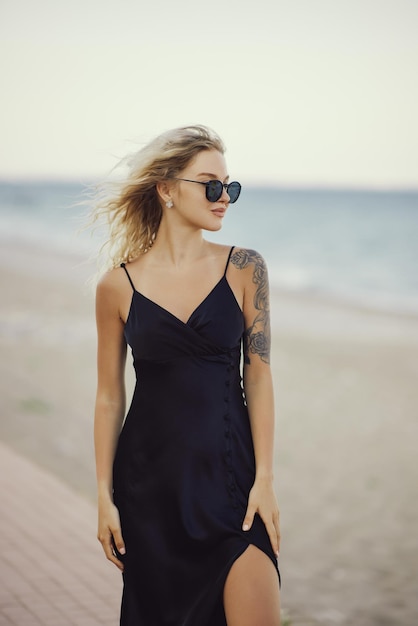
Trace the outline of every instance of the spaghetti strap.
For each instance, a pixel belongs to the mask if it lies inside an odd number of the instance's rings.
[[[223,276],[225,276],[227,271],[228,265],[233,251],[235,247],[236,246],[232,246],[229,252]]]
[[[124,270],[126,274],[134,292],[136,291],[135,287],[131,278],[126,267],[126,265],[125,263],[121,263],[120,268],[121,266]]]

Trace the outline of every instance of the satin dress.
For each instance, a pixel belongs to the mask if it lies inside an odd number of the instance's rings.
[[[124,332],[127,343],[131,346],[136,376],[136,384],[131,405],[119,437],[113,468],[114,501],[119,511],[127,554],[118,556],[124,563],[120,626],[226,626],[223,604],[223,590],[226,578],[234,562],[252,543],[269,556],[277,570],[277,563],[263,522],[257,514],[250,532],[241,529],[255,475],[254,449],[240,371],[241,346],[244,327],[243,315],[227,280],[231,248],[223,276],[185,322],[137,291],[126,268],[122,263],[133,290],[132,301]]]

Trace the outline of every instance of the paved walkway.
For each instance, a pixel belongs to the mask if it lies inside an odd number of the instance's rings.
[[[63,483],[0,443],[0,626],[117,626],[119,618],[119,608],[122,584],[120,572],[106,560],[96,536],[96,508],[72,491]]]

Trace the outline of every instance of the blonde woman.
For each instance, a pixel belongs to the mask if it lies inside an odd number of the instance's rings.
[[[114,191],[114,195],[100,198],[95,217],[104,216],[110,225],[110,246],[114,268],[104,274],[97,287],[98,385],[95,418],[95,439],[99,513],[98,536],[107,557],[123,572],[124,584],[120,624],[124,626],[278,626],[280,621],[278,557],[279,551],[279,513],[273,486],[273,396],[269,357],[270,338],[267,271],[261,255],[251,250],[211,243],[203,239],[202,230],[219,231],[230,204],[237,200],[242,186],[236,181],[229,182],[222,140],[211,130],[202,126],[190,126],[166,132],[140,151],[131,164],[130,174]],[[127,345],[131,346],[137,379],[133,398],[125,420],[124,373]],[[241,344],[244,348],[243,379],[240,368]]]

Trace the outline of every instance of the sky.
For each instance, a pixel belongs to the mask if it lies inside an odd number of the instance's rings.
[[[119,160],[159,133],[175,126],[200,123],[213,127],[226,142],[229,174],[244,183],[289,186],[362,187],[381,188],[418,188],[418,1],[412,0],[211,0],[207,2],[187,0],[0,0],[0,179],[76,179],[103,178]]]

